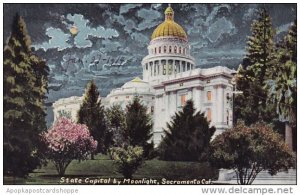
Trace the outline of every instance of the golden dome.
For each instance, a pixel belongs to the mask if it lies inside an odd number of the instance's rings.
[[[151,37],[151,41],[152,40],[158,37],[171,36],[179,38],[185,40],[187,40],[187,36],[186,33],[182,27],[174,21],[174,13],[173,9],[169,6],[170,7],[167,7],[164,13],[165,13],[165,21],[158,26],[154,31]]]

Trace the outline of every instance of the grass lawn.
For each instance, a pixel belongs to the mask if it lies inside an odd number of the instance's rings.
[[[211,168],[208,164],[204,163],[190,162],[184,162],[162,161],[155,159],[145,162],[137,171],[133,176],[133,179],[142,179],[144,178],[161,180],[162,178],[178,180],[197,179],[210,179],[215,180],[218,175],[218,170]],[[82,178],[83,180],[87,177],[91,179],[108,178],[114,178],[118,180],[123,180],[123,176],[117,172],[112,160],[109,159],[108,156],[102,155],[96,155],[95,160],[91,160],[81,161],[73,160],[69,166],[68,166],[65,174],[65,178]],[[41,168],[36,170],[30,174],[28,178],[24,179],[7,177],[4,177],[4,184],[60,184],[61,177],[59,177],[54,166],[52,162],[49,162],[47,166]]]

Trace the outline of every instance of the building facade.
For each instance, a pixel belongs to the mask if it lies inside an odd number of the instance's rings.
[[[165,11],[165,19],[153,32],[150,43],[148,47],[148,55],[144,57],[142,61],[143,75],[143,80],[136,78],[124,84],[121,88],[113,89],[107,97],[102,99],[106,107],[108,107],[114,104],[120,104],[124,109],[134,96],[139,96],[144,105],[148,107],[148,111],[153,114],[153,140],[155,145],[159,144],[163,136],[163,129],[166,129],[166,125],[177,111],[181,110],[187,100],[192,99],[197,110],[198,111],[204,112],[211,125],[215,126],[217,130],[215,135],[221,133],[226,129],[232,126],[232,104],[231,99],[233,88],[231,81],[235,72],[225,67],[219,66],[207,69],[195,68],[195,60],[190,54],[191,47],[188,42],[188,38],[183,28],[174,21],[174,10],[169,6]],[[63,104],[54,103],[54,116],[63,106]],[[71,103],[78,104],[73,106],[74,109],[79,107],[78,103],[70,99]],[[57,102],[64,102],[68,105],[69,98]]]

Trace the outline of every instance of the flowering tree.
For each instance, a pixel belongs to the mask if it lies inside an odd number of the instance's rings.
[[[42,134],[42,138],[44,142],[47,146],[45,153],[46,157],[50,160],[53,161],[56,168],[60,176],[64,175],[66,169],[73,159],[84,160],[86,159],[88,155],[95,151],[97,147],[97,143],[90,134],[88,129],[86,125],[78,124],[74,123],[69,119],[63,117],[58,119],[56,123],[46,132]]]

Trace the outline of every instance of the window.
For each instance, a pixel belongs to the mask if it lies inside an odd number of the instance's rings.
[[[161,47],[159,47],[159,53],[161,53]]]
[[[158,76],[159,74],[159,61],[155,61],[155,63],[154,63],[156,68],[155,73],[157,73]]]
[[[172,73],[173,64],[172,66],[172,64],[167,65],[169,66],[169,75],[173,74]]]
[[[157,52],[156,47],[155,49],[155,55]]]
[[[165,45],[164,47],[164,53],[168,52],[167,51],[167,47]]]
[[[167,70],[169,75],[171,75],[173,71],[173,60],[168,60],[167,64],[168,62],[167,68],[169,69]]]
[[[142,97],[144,96],[139,96],[140,99],[144,98]]]
[[[174,70],[175,74],[179,72],[180,71],[179,66],[180,61],[176,60],[175,63],[175,65]]]
[[[129,99],[129,96],[126,96],[126,99]]]
[[[146,70],[148,70],[148,64],[146,64]]]
[[[169,53],[172,53],[172,48],[173,47],[169,46]]]
[[[180,96],[181,100],[181,106],[184,106],[186,102],[186,95],[182,95]]]
[[[177,52],[177,47],[175,45],[174,50],[175,55]]]
[[[163,75],[166,75],[166,60],[162,60],[163,68]]]
[[[153,73],[153,62],[150,62],[151,75],[152,77]]]
[[[209,107],[207,110],[207,119],[210,123],[211,122],[212,116],[211,109]]]
[[[183,50],[183,54],[186,54],[186,49],[184,48]]]
[[[154,112],[154,106],[151,106],[151,114],[155,113]]]
[[[181,54],[181,47],[179,47],[179,54]]]
[[[207,91],[207,101],[211,101],[212,99],[212,95],[211,91]]]
[[[118,99],[118,97],[115,97],[115,99]]]

